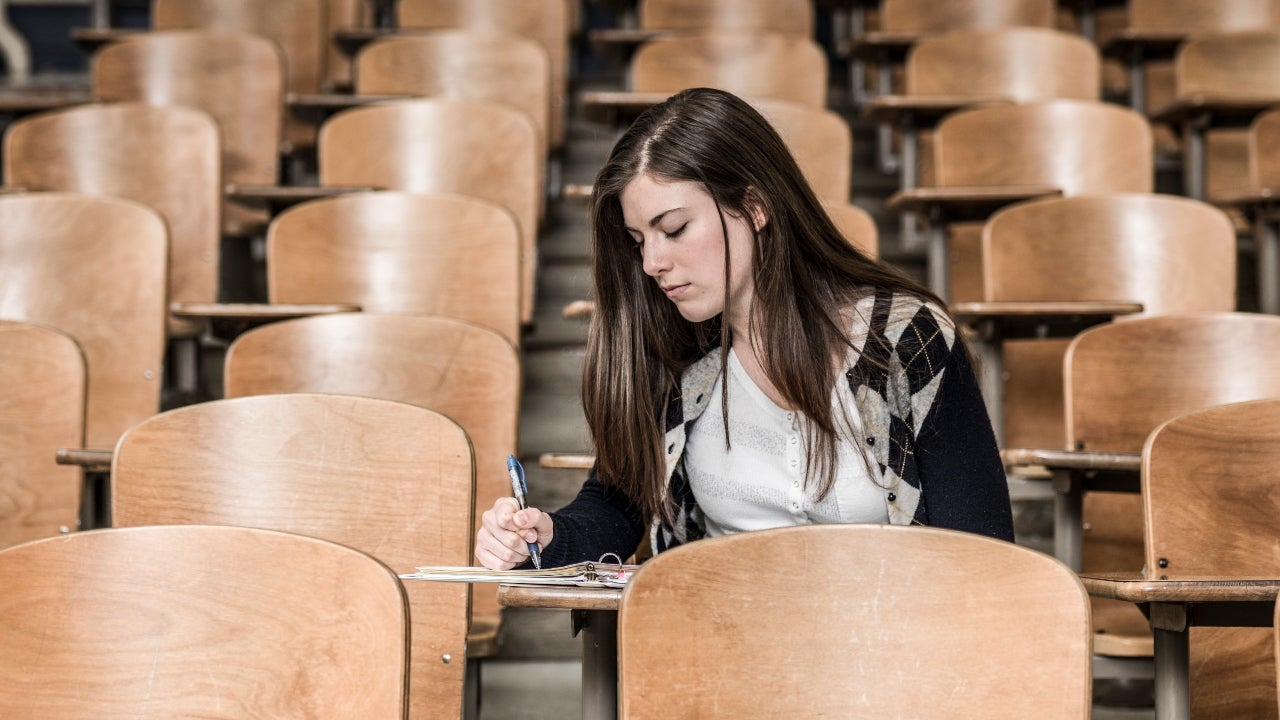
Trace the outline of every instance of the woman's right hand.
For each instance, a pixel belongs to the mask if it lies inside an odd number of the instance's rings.
[[[527,543],[535,542],[545,548],[553,539],[553,524],[551,516],[535,508],[520,509],[516,499],[509,497],[501,497],[494,503],[493,507],[482,514],[481,527],[477,535],[475,558],[484,567],[495,570],[510,569],[527,561],[530,556]]]

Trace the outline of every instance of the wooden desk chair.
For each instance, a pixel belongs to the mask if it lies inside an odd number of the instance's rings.
[[[391,569],[361,552],[316,538],[264,530],[218,526],[160,526],[96,531],[34,541],[0,551],[0,614],[5,650],[0,656],[0,714],[9,717],[71,718],[202,717],[317,717],[406,718],[408,626],[404,588]]]
[[[569,36],[572,25],[570,6],[576,4],[566,0],[398,0],[398,20],[400,29],[435,29],[452,28],[509,33],[533,39],[546,51],[550,69],[551,109],[548,126],[550,130],[550,149],[555,151],[563,146],[569,106],[570,50]]]
[[[551,106],[550,66],[546,51],[534,40],[513,34],[457,29],[381,39],[363,48],[355,58],[355,90],[362,94],[412,95],[492,102],[509,105],[526,113],[541,133],[544,148],[554,147],[550,124]]]
[[[275,0],[265,3],[260,0],[152,0],[152,27],[156,30],[210,30],[252,33],[266,37],[277,44],[285,60],[285,90],[290,93],[314,93],[320,90],[325,76],[324,61],[327,50],[325,0]],[[314,124],[290,116],[285,118],[284,137],[290,149],[314,146],[316,129]]]
[[[159,411],[165,341],[167,236],[164,222],[154,210],[127,200],[62,193],[33,193],[0,196],[0,317],[50,325],[72,337],[83,349],[87,370],[87,399],[84,441],[89,447],[110,448],[127,428]]]
[[[815,10],[812,0],[641,0],[634,3],[635,27],[592,28],[587,37],[594,47],[608,55],[630,61],[630,56],[636,47],[657,37],[686,32],[698,32],[710,30],[767,31],[810,37],[814,36]]]
[[[901,188],[933,184],[931,166],[917,167],[918,161],[931,159],[931,153],[917,151],[920,144],[928,148],[932,128],[951,111],[984,104],[1021,102],[1057,98],[1101,100],[1101,58],[1096,45],[1079,35],[1045,27],[1001,26],[997,27],[968,27],[921,36],[906,56],[903,94],[885,94],[869,99],[862,108],[863,114],[881,120],[880,155],[884,171],[899,170]],[[894,130],[901,134],[901,161],[894,158],[891,145]]]
[[[918,212],[929,219],[928,267],[930,286],[952,302],[980,298],[980,224],[952,225],[948,238],[948,223],[959,220],[983,220],[994,210],[1011,202],[1049,195],[1112,192],[1151,192],[1154,183],[1153,142],[1149,122],[1137,112],[1113,104],[1094,101],[1059,99],[969,109],[951,114],[938,125],[933,151],[937,185],[900,191],[891,198],[888,205],[901,211]]]
[[[854,524],[808,526],[743,533],[700,541],[653,557],[637,571],[622,594],[618,628],[620,717],[783,717],[802,709],[812,716],[931,717],[945,706],[947,715],[974,719],[1089,718],[1091,701],[1088,601],[1079,580],[1071,571],[1049,556],[1010,543],[938,528]]]
[[[1202,34],[1191,38],[1180,46],[1174,59],[1174,93],[1169,103],[1151,108],[1152,121],[1167,122],[1179,129],[1182,138],[1183,192],[1190,197],[1216,199],[1224,192],[1241,188],[1247,181],[1248,126],[1255,117],[1280,101],[1280,26],[1273,29]]]
[[[1231,222],[1221,210],[1202,202],[1164,194],[1108,193],[1031,201],[1006,207],[987,220],[982,233],[982,295],[985,303],[1094,301],[1111,300],[1140,302],[1146,315],[1234,310],[1236,299],[1236,238]],[[1004,344],[1004,439],[1007,447],[1059,447],[1065,438],[1062,361],[1069,339],[1005,340]]]
[[[787,100],[819,108],[825,107],[827,91],[827,59],[823,50],[809,37],[770,32],[711,30],[683,35],[658,38],[643,45],[636,51],[629,69],[629,88],[636,93],[669,94],[691,87],[716,87],[742,96]]]
[[[267,235],[268,295],[272,304],[351,303],[368,312],[407,313],[453,317],[493,329],[517,347],[520,342],[520,229],[509,211],[486,201],[460,195],[429,195],[384,191],[346,195],[302,204],[282,213],[272,224]]]
[[[1151,316],[1098,326],[1080,333],[1069,345],[1063,362],[1067,449],[1138,453],[1155,427],[1177,415],[1215,405],[1280,396],[1280,373],[1275,372],[1275,359],[1280,351],[1280,317],[1249,313],[1211,312]],[[1082,571],[1135,571],[1143,566],[1142,495],[1092,490],[1084,484]],[[1106,600],[1094,600],[1095,650],[1104,655],[1151,655],[1148,623],[1132,604]]]
[[[1143,450],[1142,495],[1145,524],[1145,576],[1160,579],[1276,577],[1280,570],[1280,546],[1275,541],[1275,519],[1280,511],[1280,399],[1271,399],[1221,405],[1177,416],[1154,429]],[[1274,631],[1263,628],[1197,628],[1191,630],[1191,716],[1198,718],[1276,717],[1276,663],[1273,653]]]
[[[297,533],[336,542],[374,556],[397,573],[412,572],[418,565],[471,565],[473,488],[474,478],[470,439],[455,422],[434,411],[408,404],[347,395],[287,394],[209,401],[161,413],[128,430],[116,447],[112,470],[114,524],[119,527],[183,524],[236,525]],[[414,717],[460,717],[462,708],[469,593],[467,586],[447,583],[413,583],[406,586],[411,620],[410,707]]]
[[[80,468],[55,465],[53,459],[58,448],[83,446],[85,416],[86,376],[84,353],[72,337],[49,326],[0,319],[0,386],[6,389],[0,396],[0,548],[78,529],[82,480]],[[7,253],[0,253],[0,262],[10,262]]]
[[[6,132],[3,159],[5,184],[33,190],[50,190],[114,196],[139,202],[158,211],[168,226],[168,301],[211,302],[217,299],[222,190],[219,129],[215,121],[203,111],[179,106],[156,106],[131,102],[88,105],[29,116],[13,123]],[[171,317],[168,332],[176,338],[194,338],[201,329],[199,325]],[[194,379],[178,378],[176,385],[187,388],[194,387]]]
[[[1278,200],[1280,189],[1280,110],[1269,110],[1258,115],[1249,127],[1247,148],[1248,164],[1248,188],[1217,199],[1221,204],[1240,208],[1251,223],[1256,257],[1258,291],[1257,304],[1260,311],[1272,314],[1280,313],[1280,239],[1277,234]]]
[[[92,82],[96,99],[106,101],[135,101],[158,105],[183,105],[208,113],[217,123],[220,132],[223,182],[244,185],[273,185],[279,182],[285,63],[277,47],[267,38],[240,32],[160,31],[135,35],[102,48],[92,59]],[[225,202],[222,211],[222,231],[228,235],[249,235],[264,229],[269,217],[264,211],[256,211],[237,203]]]
[[[511,494],[505,463],[506,456],[515,452],[519,407],[520,365],[516,349],[495,331],[453,319],[421,316],[355,313],[312,317],[264,325],[239,336],[228,349],[225,362],[225,391],[227,397],[294,392],[313,392],[351,394],[405,402],[430,408],[455,420],[473,441],[476,473],[476,531],[481,511],[490,507],[494,498]],[[500,618],[495,585],[474,590],[468,653],[472,658],[493,654]]]
[[[852,157],[852,132],[847,121],[837,113],[829,109],[786,100],[759,97],[748,100],[775,128],[787,142],[788,148],[796,159],[809,183],[819,197],[828,200],[847,202],[851,195]]]
[[[456,193],[488,200],[508,209],[517,218],[521,233],[521,320],[531,322],[536,287],[536,243],[545,167],[537,128],[525,114],[502,104],[448,99],[416,99],[390,102],[342,111],[323,124],[318,141],[319,177],[321,185],[365,186],[424,193]]]

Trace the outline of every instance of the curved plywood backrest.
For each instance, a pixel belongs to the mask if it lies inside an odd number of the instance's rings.
[[[1236,302],[1236,241],[1234,228],[1223,211],[1207,203],[1171,195],[1116,193],[1030,201],[1007,207],[992,216],[983,229],[983,263],[985,300],[999,302],[1047,302],[1084,300],[1141,302],[1147,314],[1233,310]]]
[[[814,8],[811,0],[642,0],[637,6],[639,27],[661,30],[700,30],[713,29],[736,30],[761,30],[808,36],[814,34]]]
[[[845,118],[831,110],[786,100],[768,99],[749,99],[750,104],[769,121],[785,142],[816,194],[823,199],[846,201],[850,197],[852,169],[852,132]]]
[[[1199,0],[1128,0],[1128,25],[1131,29],[1147,32],[1182,33],[1187,34],[1231,30],[1241,30],[1280,27],[1280,0],[1216,0],[1210,3]]]
[[[564,144],[567,113],[569,108],[570,40],[571,22],[570,0],[399,0],[397,12],[399,27],[403,29],[422,28],[436,29],[453,28],[509,33],[529,38],[537,42],[546,52],[549,63],[551,82],[550,149],[558,149]]]
[[[509,105],[526,113],[542,134],[545,147],[551,147],[550,124],[550,69],[546,51],[533,40],[512,34],[469,30],[441,30],[414,35],[388,38],[371,43],[357,54],[355,67],[356,91],[360,93],[417,95],[492,102]]]
[[[866,717],[929,717],[945,706],[950,716],[987,719],[1044,718],[1083,720],[1090,713],[1090,624],[1087,597],[1075,573],[1047,555],[991,538],[934,528],[850,524],[807,526],[742,533],[699,541],[659,554],[639,568],[623,592],[619,621],[620,717],[784,717],[800,708],[815,717],[848,716],[852,703]],[[779,681],[779,662],[802,671]]]
[[[54,460],[57,449],[82,447],[84,436],[86,389],[85,357],[74,339],[50,326],[0,319],[0,387],[6,388],[0,395],[0,548],[28,540],[69,532],[77,527],[83,476],[79,467],[57,465]]]
[[[1154,181],[1152,130],[1146,118],[1133,110],[1098,101],[1056,99],[1009,105],[980,107],[951,114],[939,124],[935,144],[935,163],[938,186],[1043,185],[1058,187],[1067,195],[1089,192],[1151,192]]]
[[[823,206],[845,238],[855,247],[873,258],[879,257],[878,229],[871,214],[850,202],[824,201]]]
[[[316,538],[256,529],[219,526],[161,526],[98,530],[31,542],[0,551],[0,614],[5,652],[0,655],[0,714],[9,717],[305,717],[324,716],[392,719],[406,717],[407,613],[403,589],[395,573],[366,554]]]
[[[828,62],[823,50],[809,37],[770,32],[706,31],[692,34],[660,37],[644,44],[635,52],[630,65],[630,89],[639,92],[672,93],[691,87],[715,87],[746,97],[788,100],[815,107],[824,107],[826,102]]]
[[[440,413],[410,404],[356,396],[299,394],[246,397],[200,403],[159,414],[130,429],[116,446],[112,468],[112,519],[117,527],[178,524],[236,525],[297,533],[337,542],[376,557],[398,573],[412,572],[418,565],[465,565],[471,563],[473,490],[474,479],[470,441],[461,427]],[[405,586],[412,617],[411,707],[451,716],[461,714],[469,593],[465,586],[448,583],[412,583]]]
[[[430,195],[383,191],[351,194],[308,202],[286,210],[271,224],[267,239],[268,296],[273,303],[350,303],[370,312],[409,313],[452,317],[492,328],[514,345],[520,342],[520,232],[512,213],[492,203],[460,195]]]
[[[265,325],[243,334],[228,349],[225,367],[225,392],[228,397],[294,392],[310,392],[352,394],[411,403],[436,410],[457,422],[472,440],[476,462],[476,502],[482,510],[491,507],[494,498],[511,494],[504,459],[516,450],[521,367],[516,349],[494,330],[447,318],[363,313],[354,313],[304,318]],[[496,587],[476,589],[473,604],[475,614],[496,616]]]
[[[884,32],[918,34],[944,31],[966,27],[1024,26],[1053,27],[1056,19],[1056,6],[1054,0],[949,0],[943,3],[932,0],[881,0],[881,28]]]
[[[911,49],[905,67],[905,86],[907,94],[964,96],[983,95],[1007,97],[1020,102],[1048,98],[1068,98],[1099,101],[1101,90],[1101,58],[1096,45],[1079,35],[1048,28],[1007,26],[1003,27],[964,28],[922,37]]]
[[[247,185],[274,185],[279,181],[284,101],[284,60],[275,44],[263,37],[239,32],[164,31],[139,34],[105,46],[93,56],[92,81],[95,98],[106,101],[137,101],[157,105],[189,106],[207,112],[217,123],[220,132],[222,156],[222,175],[225,182]],[[224,206],[223,227],[232,232],[250,222],[265,223],[266,217],[232,202]]]
[[[1180,97],[1194,96],[1199,94],[1273,98],[1280,99],[1280,29],[1214,33],[1191,38],[1179,48],[1175,61],[1176,94]]]
[[[88,373],[85,444],[93,448],[111,448],[126,429],[159,410],[165,343],[167,234],[163,220],[152,210],[131,201],[60,193],[34,193],[0,196],[0,317],[52,325],[76,340],[84,352]]]
[[[529,321],[532,317],[537,254],[536,244],[545,166],[537,129],[525,113],[496,103],[443,99],[416,99],[390,102],[343,111],[332,117],[321,129],[318,146],[321,185],[350,185],[428,193],[454,193],[486,199],[511,211],[519,223],[521,235],[522,320]]]
[[[169,289],[170,301],[211,302],[217,300],[217,287],[222,195],[219,129],[210,115],[192,108],[127,102],[82,106],[24,117],[11,125],[5,139],[4,176],[8,184],[35,190],[52,190],[127,198],[157,210],[167,224],[170,249]]]

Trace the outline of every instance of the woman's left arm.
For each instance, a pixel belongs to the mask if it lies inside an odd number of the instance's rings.
[[[1007,479],[987,410],[973,369],[958,336],[948,354],[939,389],[917,433],[915,455],[928,525],[961,530],[1013,541],[1014,535]]]

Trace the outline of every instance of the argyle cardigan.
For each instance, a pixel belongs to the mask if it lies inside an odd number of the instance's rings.
[[[858,305],[861,328],[855,328],[839,391],[848,393],[862,418],[864,447],[872,461],[873,481],[882,489],[890,524],[917,524],[963,530],[1013,541],[1013,530],[1007,484],[991,425],[967,354],[957,342],[955,326],[941,309],[912,295],[880,291]],[[681,375],[678,390],[668,402],[664,438],[668,476],[665,498],[674,510],[674,525],[656,520],[649,529],[652,548],[658,552],[705,536],[704,518],[689,485],[682,462],[687,432],[706,408],[721,371],[721,352],[717,348],[688,367]],[[607,551],[626,557],[633,552],[645,530],[638,507],[618,489],[596,476],[594,470],[573,502],[553,514],[555,536],[542,554],[545,566],[598,558]]]

